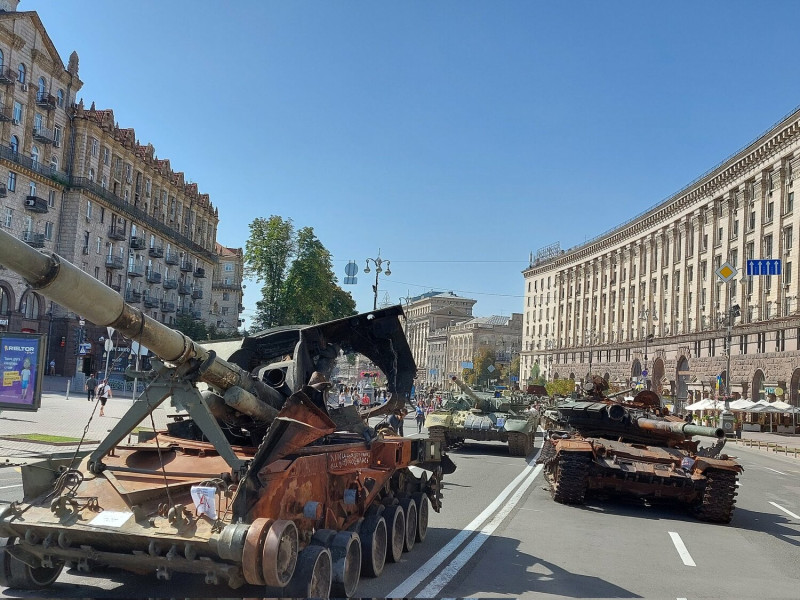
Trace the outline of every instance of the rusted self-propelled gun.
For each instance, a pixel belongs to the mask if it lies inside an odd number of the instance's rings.
[[[250,337],[239,343],[214,345],[227,360],[124,303],[117,293],[58,256],[44,254],[0,231],[0,263],[21,275],[34,289],[96,324],[112,327],[156,353],[146,389],[98,447],[83,460],[52,460],[23,468],[24,501],[0,506],[0,585],[16,588],[43,588],[53,583],[66,565],[89,574],[97,566],[111,566],[168,579],[176,572],[193,573],[212,583],[265,585],[266,595],[304,597],[353,596],[361,575],[380,576],[386,560],[396,561],[426,536],[430,508],[440,510],[442,474],[454,468],[436,442],[378,435],[359,418],[355,408],[327,411],[325,399],[331,367],[340,351],[363,353],[386,374],[394,403],[407,400],[416,368],[398,318],[402,311],[397,306],[316,326],[280,328]],[[134,440],[133,430],[142,422],[149,426],[152,411],[169,398],[186,413],[147,440]]]
[[[560,429],[548,429],[539,462],[543,463],[550,483],[552,496],[558,503],[581,504],[587,495],[617,494],[638,497],[652,501],[672,500],[686,505],[698,519],[727,524],[731,519],[735,504],[737,477],[743,469],[736,461],[721,453],[725,440],[723,429],[692,425],[677,417],[664,414],[657,395],[649,391],[642,391],[630,402],[615,401],[602,395],[602,383],[597,382],[587,399],[562,401],[557,406]],[[714,438],[712,445],[701,448],[693,436]]]

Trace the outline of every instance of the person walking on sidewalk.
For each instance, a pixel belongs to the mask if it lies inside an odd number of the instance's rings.
[[[425,414],[423,408],[420,404],[417,404],[415,411],[415,417],[418,429],[418,433],[421,433],[425,418]]]
[[[87,380],[85,386],[87,393],[87,401],[92,401],[95,397],[95,390],[98,384],[97,380],[92,373]]]
[[[99,416],[104,416],[104,409],[107,401],[112,395],[112,391],[107,378],[100,383],[97,389],[97,394],[98,394],[101,406],[100,409]]]

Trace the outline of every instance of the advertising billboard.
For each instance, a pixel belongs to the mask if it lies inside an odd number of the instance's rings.
[[[34,334],[3,332],[0,337],[0,410],[23,410],[36,411],[40,407],[45,357],[45,349],[44,338],[41,334]]]

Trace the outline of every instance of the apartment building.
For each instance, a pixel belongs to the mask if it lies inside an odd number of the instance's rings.
[[[218,213],[208,197],[165,159],[158,158],[152,145],[141,145],[132,128],[119,128],[112,111],[87,107],[75,97],[83,84],[79,76],[79,58],[75,51],[70,56],[66,67],[35,11],[17,12],[14,0],[0,0],[0,227],[36,248],[57,253],[122,294],[127,301],[161,323],[174,324],[179,317],[201,320],[215,327],[218,320],[212,301],[212,280],[208,277],[219,265],[216,241]],[[56,373],[70,375],[83,368],[100,368],[105,332],[29,289],[19,277],[6,270],[0,270],[0,330],[49,333],[48,358],[56,361]],[[235,303],[226,305],[233,325],[237,325],[242,300],[240,290]],[[115,348],[124,353],[125,340],[115,340]],[[241,291],[241,266],[237,285]],[[216,303],[221,313],[223,302]]]
[[[779,395],[797,406],[800,383],[799,349],[800,325],[797,246],[792,239],[800,229],[800,212],[794,210],[795,180],[800,173],[800,111],[793,112],[752,143],[662,203],[606,233],[567,251],[549,252],[535,259],[523,273],[525,286],[522,373],[524,377],[536,362],[548,377],[571,377],[581,381],[596,373],[624,386],[641,379],[658,392],[674,395],[679,403],[716,393],[716,382],[730,383],[732,394],[755,399]],[[762,260],[748,270],[748,260]]]
[[[216,242],[215,249],[218,259],[213,269],[211,305],[212,324],[218,332],[222,332],[234,334],[244,324],[240,316],[242,311],[243,285],[242,287],[244,259],[242,248],[227,248]]]

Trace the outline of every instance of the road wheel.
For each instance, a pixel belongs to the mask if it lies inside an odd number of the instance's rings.
[[[63,561],[54,563],[53,567],[32,567],[21,561],[10,554],[5,549],[17,545],[17,538],[0,538],[0,584],[12,588],[29,590],[46,588],[53,584],[62,572],[64,565]],[[39,560],[34,557],[35,562]]]
[[[398,562],[401,558],[405,543],[406,531],[406,525],[405,514],[401,505],[397,505],[386,508],[383,514],[386,522],[388,536],[387,553],[386,559],[391,562]]]
[[[417,511],[416,542],[424,542],[427,534],[430,504],[427,495],[424,493],[421,492],[411,495],[416,505]]]
[[[380,515],[374,515],[365,519],[360,529],[360,534],[362,549],[362,573],[370,577],[377,577],[382,573],[386,559],[387,549],[387,529],[385,519]]]
[[[329,598],[332,584],[332,567],[331,554],[329,550],[317,545],[309,545],[300,552],[297,561],[297,566],[290,582],[285,591],[287,597],[308,598]]]
[[[360,539],[357,534],[350,532],[338,532],[329,543],[332,562],[332,594],[336,597],[344,597],[349,598],[354,596],[359,582],[361,570],[362,558]]]
[[[418,515],[416,503],[413,498],[404,498],[399,502],[405,513],[406,523],[406,527],[404,549],[407,553],[412,550],[416,540],[417,531],[418,525],[417,526]]]

